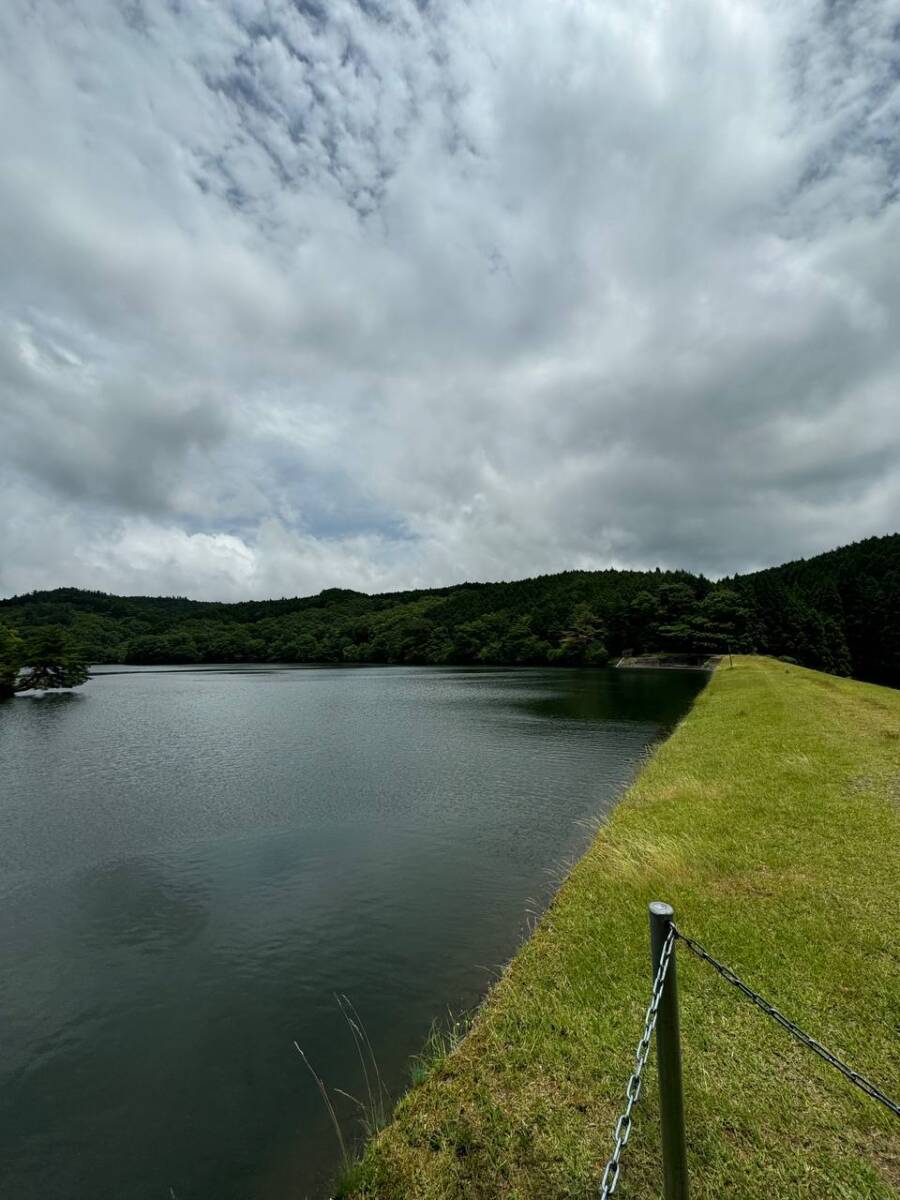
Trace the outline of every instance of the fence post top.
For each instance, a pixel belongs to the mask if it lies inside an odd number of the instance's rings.
[[[652,915],[658,917],[664,917],[671,920],[674,916],[674,909],[668,903],[660,901],[652,901],[649,905],[649,910]]]

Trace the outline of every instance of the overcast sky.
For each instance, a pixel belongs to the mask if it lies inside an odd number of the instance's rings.
[[[337,585],[369,590],[515,577],[574,567],[678,565],[716,575],[811,554],[900,525],[900,0],[190,0],[2,0],[0,21],[0,594],[64,585],[228,599],[302,594]]]

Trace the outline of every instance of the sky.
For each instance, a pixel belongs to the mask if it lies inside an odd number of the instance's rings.
[[[58,586],[227,600],[306,594],[336,586],[370,591],[520,577],[570,568],[678,566],[718,576],[820,552],[900,525],[900,0],[166,0],[2,0],[0,29],[0,595]]]

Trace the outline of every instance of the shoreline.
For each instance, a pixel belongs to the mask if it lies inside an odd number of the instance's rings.
[[[649,655],[622,656],[612,665],[614,669],[627,670],[653,669],[658,670],[688,670],[712,673],[722,660],[723,656],[719,655]]]
[[[647,903],[654,898],[673,903],[679,924],[743,974],[806,1028],[894,1096],[900,1091],[900,1054],[890,1031],[897,998],[892,935],[882,915],[900,889],[900,844],[895,813],[900,693],[765,659],[741,656],[732,669],[718,670],[670,738],[661,744],[563,884],[544,916],[482,1004],[466,1037],[399,1101],[391,1123],[372,1139],[333,1195],[357,1200],[453,1200],[490,1196],[532,1200],[593,1195],[609,1152],[648,992]],[[692,1194],[696,1200],[765,1195],[777,1200],[841,1194],[884,1200],[897,1196],[900,1135],[895,1121],[749,1006],[705,966],[682,957],[682,1037]],[[623,1196],[650,1197],[659,1193],[658,1101],[651,1069],[623,1166]],[[879,846],[879,871],[872,871],[872,846]]]

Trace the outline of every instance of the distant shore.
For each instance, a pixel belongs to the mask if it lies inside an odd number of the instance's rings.
[[[661,653],[620,657],[613,665],[618,669],[669,669],[713,671],[723,656],[696,654]]]

